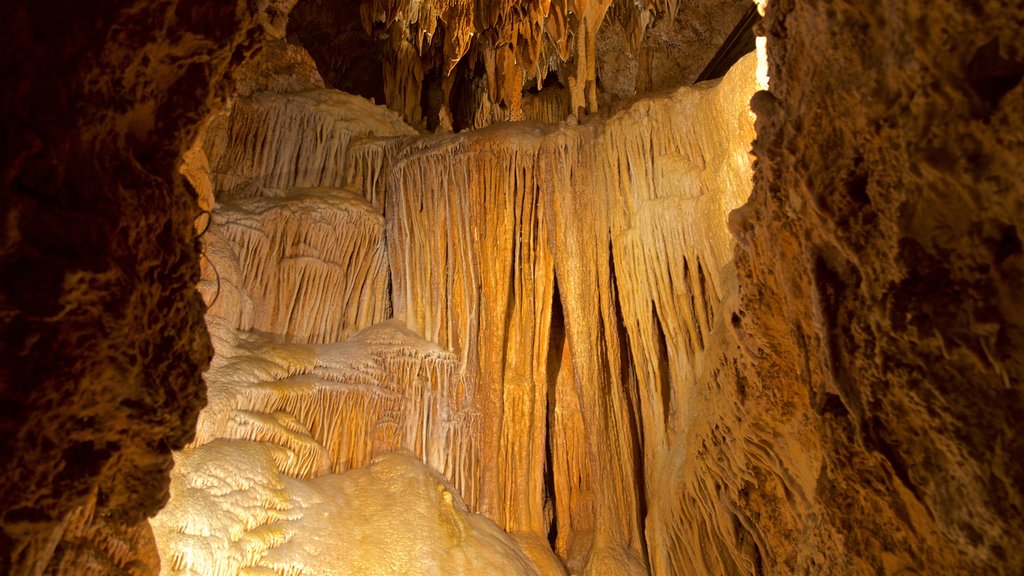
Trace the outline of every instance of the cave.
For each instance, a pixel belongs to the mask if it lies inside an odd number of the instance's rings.
[[[1018,575],[1024,568],[1024,5],[1007,0],[858,2],[851,0],[464,1],[338,0],[9,2],[2,7],[3,232],[0,248],[0,572],[13,575],[657,575]]]

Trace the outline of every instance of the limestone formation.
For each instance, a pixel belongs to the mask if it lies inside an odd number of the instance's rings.
[[[154,522],[166,574],[354,574],[377,575],[410,574],[472,576],[482,574],[533,576],[539,573],[514,541],[483,516],[469,512],[454,488],[443,477],[409,455],[394,453],[378,458],[367,467],[341,475],[330,475],[304,481],[276,473],[273,448],[256,443],[219,440],[181,454],[175,459],[180,472],[173,477],[171,504]]]
[[[737,265],[741,298],[736,323],[749,368],[743,412],[759,416],[745,425],[761,427],[774,465],[770,483],[759,478],[760,493],[747,489],[735,506],[753,513],[765,541],[762,565],[776,573],[891,574],[1019,574],[1024,568],[1022,403],[1024,320],[1019,299],[1024,268],[1020,237],[1024,219],[1024,83],[1024,9],[1019,2],[901,2],[872,5],[847,0],[816,7],[788,0],[769,0],[765,20],[772,91],[757,95],[756,183],[750,201],[732,220],[738,238]],[[772,506],[763,500],[774,492],[780,500]]]
[[[5,2],[0,23],[2,74],[0,105],[4,119],[0,128],[3,231],[0,235],[0,525],[0,573],[37,575],[48,565],[65,527],[74,527],[71,546],[94,538],[79,531],[80,515],[70,525],[69,514],[95,500],[94,518],[118,535],[153,514],[166,501],[171,452],[189,441],[205,393],[201,375],[211,353],[203,322],[203,303],[195,289],[199,256],[195,236],[196,200],[176,171],[178,160],[193,140],[200,122],[225,93],[225,75],[254,49],[261,35],[250,2],[171,1],[94,3]]]
[[[12,0],[2,14],[0,279],[0,572],[7,574],[541,574],[545,575],[1020,574],[1024,569],[1022,385],[1024,172],[1024,8],[1009,0],[883,2],[759,0],[762,63],[742,59],[724,79],[687,87],[748,5],[746,0],[331,1],[34,3]]]
[[[209,317],[217,348],[207,406],[194,445],[181,457],[227,439],[267,445],[274,473],[304,480],[366,466],[375,455],[406,448],[448,478],[473,511],[477,509],[515,537],[536,564],[585,574],[671,572],[695,566],[696,548],[662,557],[658,552],[690,533],[686,522],[716,523],[714,501],[694,518],[679,513],[680,484],[645,477],[644,471],[673,469],[682,483],[702,471],[694,457],[686,463],[686,411],[679,406],[700,378],[704,347],[718,342],[715,313],[731,279],[731,242],[724,217],[749,192],[752,116],[745,104],[755,88],[755,59],[751,55],[723,83],[675,91],[582,126],[509,125],[464,134],[415,138],[358,99],[325,91],[295,95],[259,94],[236,104],[227,120],[229,129],[212,172],[218,199],[205,245],[216,279],[207,274],[204,292],[212,303]],[[276,190],[266,186],[335,185],[341,181],[360,188],[385,216],[354,194],[330,188]],[[160,545],[181,569],[189,546],[165,530]],[[315,344],[274,342],[239,332],[252,328]],[[351,332],[384,320],[384,296],[401,324],[377,324],[350,338]],[[171,505],[168,515],[196,514],[195,502]],[[293,130],[296,123],[317,125],[316,138]],[[377,281],[382,260],[390,267],[390,283]],[[731,550],[725,562],[741,563],[747,550]]]

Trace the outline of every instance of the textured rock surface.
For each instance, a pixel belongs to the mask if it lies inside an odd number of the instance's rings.
[[[1021,511],[1024,447],[1020,438],[1024,257],[1021,246],[1024,68],[1020,6],[1004,0],[866,3],[774,0],[765,25],[772,57],[772,94],[759,94],[758,178],[749,204],[734,214],[735,262],[723,215],[743,202],[749,181],[751,61],[721,83],[634,102],[615,116],[559,126],[520,125],[425,139],[367,102],[323,90],[302,52],[278,42],[251,76],[235,78],[250,96],[206,127],[205,144],[188,149],[182,171],[206,211],[222,203],[209,231],[175,166],[227,72],[255,45],[257,23],[280,39],[289,1],[213,7],[181,1],[142,6],[3,7],[3,25],[4,185],[0,277],[0,343],[0,572],[147,573],[154,571],[153,541],[142,519],[166,497],[170,448],[187,443],[204,392],[196,375],[210,353],[200,323],[194,235],[205,230],[201,283],[218,352],[211,375],[211,411],[173,481],[216,517],[160,524],[164,542],[186,535],[226,570],[260,559],[285,567],[331,528],[318,513],[343,504],[355,517],[338,542],[352,534],[387,535],[366,527],[391,512],[372,493],[397,476],[424,490],[404,507],[470,525],[457,494],[512,534],[476,523],[493,560],[548,573],[613,574],[1017,574],[1024,570]],[[372,33],[387,43],[383,86],[394,107],[444,129],[524,116],[554,121],[581,107],[594,110],[600,89],[624,96],[648,74],[676,75],[663,65],[621,58],[623,46],[652,41],[659,22],[684,22],[684,3],[555,2],[488,5],[375,1],[364,13]],[[337,247],[348,232],[321,230],[308,242],[289,224],[311,195],[344,196],[341,187],[358,189],[367,202],[339,202],[330,222],[354,221],[362,245]],[[301,281],[265,287],[256,276],[303,260],[308,274],[361,294],[338,309],[315,302],[320,290]],[[331,475],[403,447],[449,478],[448,483],[410,464]],[[238,246],[265,246],[230,227],[232,219],[266,229],[278,261],[240,252]],[[387,299],[409,331],[377,324],[348,341],[313,344],[286,340],[334,340],[387,315]],[[378,270],[367,283],[328,271],[344,252],[345,269]],[[302,295],[311,318],[278,314],[289,296]],[[237,333],[261,315],[279,338]],[[455,541],[439,536],[421,548],[434,560]],[[196,559],[170,551],[163,569],[179,569]],[[381,296],[381,263],[386,254],[393,290]],[[545,89],[524,95],[523,81]]]
[[[0,125],[3,231],[0,235],[0,462],[0,573],[37,573],[45,567],[71,510],[95,499],[95,519],[111,524],[112,533],[153,513],[166,500],[171,451],[188,442],[205,395],[200,375],[210,355],[196,283],[198,255],[193,222],[197,214],[196,199],[177,175],[177,162],[222,87],[223,78],[255,44],[258,33],[256,16],[246,2],[179,1],[98,3],[6,2],[0,18],[3,121]]]
[[[182,457],[223,442],[266,446],[273,473],[304,480],[367,465],[372,456],[404,448],[447,477],[473,510],[479,510],[515,537],[531,560],[553,573],[612,574],[672,573],[695,565],[691,556],[722,538],[691,527],[703,521],[718,529],[714,500],[686,497],[687,482],[701,486],[702,463],[685,440],[692,414],[683,408],[702,374],[705,340],[714,343],[715,309],[729,286],[731,246],[725,215],[749,194],[753,118],[746,105],[756,85],[752,55],[721,83],[677,90],[584,126],[511,125],[463,134],[414,139],[357,98],[328,91],[292,96],[257,94],[258,112],[235,106],[216,166],[242,178],[213,178],[219,199],[203,242],[220,290],[207,274],[202,290],[213,303],[207,315],[218,352],[208,377],[210,404],[201,418],[196,442]],[[379,215],[369,202],[330,188],[275,190],[258,184],[292,185],[301,178],[357,185],[384,212],[391,285],[366,281],[384,256]],[[193,543],[170,529],[158,533],[168,569],[185,569]],[[392,299],[396,322],[376,325],[342,342],[360,322],[336,322],[343,315],[379,321],[381,295]],[[235,330],[253,328],[323,344],[276,343]],[[198,500],[187,497],[167,511],[168,517],[201,514]],[[291,118],[311,118],[319,136],[298,138]],[[723,556],[734,563],[746,558],[729,543]],[[673,555],[685,537],[693,548]],[[234,184],[251,173],[259,183]],[[281,488],[280,498],[295,497],[293,488]]]
[[[766,14],[772,94],[756,96],[758,176],[750,203],[733,218],[740,241],[737,264],[742,298],[737,319],[752,375],[741,405],[773,439],[767,446],[790,505],[769,502],[750,490],[736,500],[764,531],[763,567],[773,573],[896,574],[1019,574],[1024,568],[1022,403],[1024,318],[1020,301],[1024,268],[1020,237],[1024,215],[1024,84],[1024,11],[1018,2],[831,2],[827,5],[771,0]]]
[[[261,49],[233,74],[235,95],[247,97],[257,92],[267,92],[282,93],[306,91],[325,87],[324,82],[313,60],[304,49],[283,40],[264,41]]]
[[[163,574],[360,574],[385,576],[407,574],[473,576],[483,574],[530,576],[539,574],[514,541],[486,518],[469,512],[456,491],[443,477],[407,454],[387,454],[361,470],[304,481],[277,473],[272,452],[265,444],[220,440],[177,455],[176,461],[182,472],[174,476],[171,505],[154,521],[166,565]]]

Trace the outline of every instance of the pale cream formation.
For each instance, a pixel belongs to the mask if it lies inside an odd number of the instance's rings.
[[[754,56],[741,60],[725,79],[641,99],[616,114],[577,125],[508,124],[455,135],[416,137],[392,113],[351,96],[324,90],[293,95],[258,94],[236,105],[222,131],[206,138],[218,204],[204,240],[209,261],[202,289],[212,305],[208,319],[218,352],[208,377],[209,400],[192,447],[177,456],[170,505],[153,523],[166,574],[658,574],[751,572],[752,546],[733,537],[736,517],[715,493],[761,452],[738,451],[733,460],[707,460],[700,451],[720,431],[714,418],[736,422],[736,404],[712,401],[723,363],[739,354],[729,325],[734,277],[726,216],[750,194],[751,96],[756,88]],[[380,457],[403,449],[407,456]]]

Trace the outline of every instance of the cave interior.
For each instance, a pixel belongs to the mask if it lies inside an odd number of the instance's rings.
[[[1024,7],[1018,1],[622,0],[119,0],[73,4],[13,0],[2,7],[3,215],[0,267],[0,572],[13,575],[657,575],[1016,575],[1024,573],[1024,38]]]

